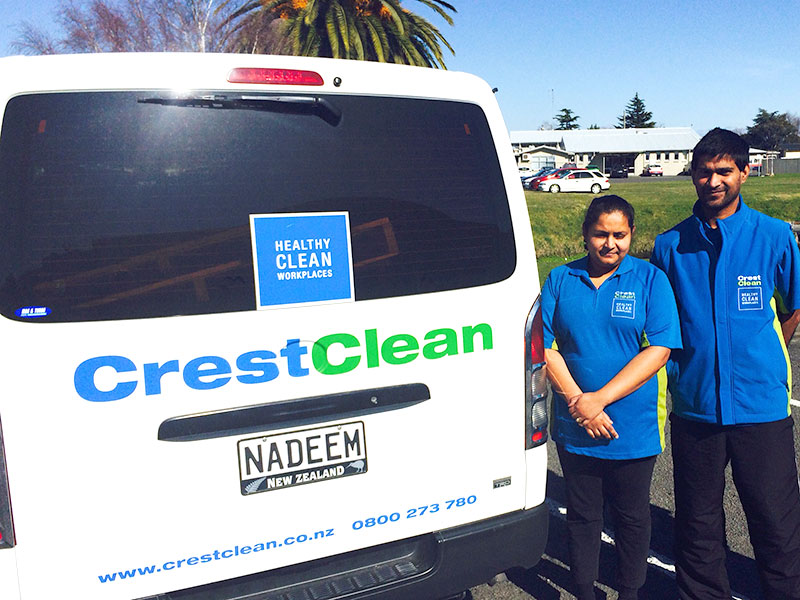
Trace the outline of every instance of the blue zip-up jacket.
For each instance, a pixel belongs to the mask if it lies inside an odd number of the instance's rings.
[[[695,204],[693,215],[656,238],[651,262],[666,273],[674,289],[681,323],[683,349],[673,351],[668,366],[669,388],[673,398],[673,412],[682,418],[721,425],[731,425],[777,421],[790,415],[791,367],[776,312],[788,313],[800,307],[800,251],[787,223],[769,217],[746,206],[740,196],[737,213],[716,221],[722,245],[719,253],[711,240],[699,206]]]

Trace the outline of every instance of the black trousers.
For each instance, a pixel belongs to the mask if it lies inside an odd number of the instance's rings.
[[[789,418],[774,422],[739,426],[722,426],[691,421],[671,415],[671,439],[673,456],[676,511],[675,519],[676,569],[679,597],[683,599],[731,599],[731,592],[725,563],[726,553],[725,519],[723,510],[724,474],[727,463],[731,463],[733,479],[743,506],[765,597],[769,599],[800,598],[800,490],[794,453],[793,420]]]
[[[617,556],[617,584],[620,589],[636,590],[645,583],[651,530],[650,503],[650,487],[656,456],[629,460],[611,460],[573,454],[557,444],[559,457],[567,488],[567,521],[571,572],[577,587],[588,585],[597,580],[605,496],[615,522],[615,544]]]

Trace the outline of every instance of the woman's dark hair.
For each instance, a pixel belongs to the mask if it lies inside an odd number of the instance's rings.
[[[742,137],[731,131],[719,128],[715,128],[708,132],[694,147],[691,166],[694,171],[700,160],[725,156],[730,157],[741,171],[749,164],[749,145]]]
[[[594,198],[591,203],[586,212],[582,228],[584,233],[593,225],[598,221],[601,215],[617,212],[621,212],[627,219],[630,228],[633,230],[634,226],[634,209],[631,204],[621,197],[616,195],[605,195],[605,196]]]

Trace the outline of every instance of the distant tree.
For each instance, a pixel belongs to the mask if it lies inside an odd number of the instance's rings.
[[[633,98],[628,103],[624,112],[618,119],[618,124],[615,128],[651,128],[655,127],[655,123],[652,119],[652,113],[646,110],[644,101],[640,99],[637,92]]]
[[[765,150],[782,151],[787,144],[800,142],[800,131],[798,127],[800,120],[796,116],[786,113],[768,112],[761,107],[753,121],[753,125],[748,127],[743,137],[751,147]]]
[[[596,130],[601,128],[596,124],[591,124],[588,129],[592,130]]]
[[[65,33],[58,39],[28,22],[23,22],[18,26],[19,36],[11,44],[15,51],[25,54],[38,54],[149,51],[193,51],[200,52],[280,50],[284,40],[273,23],[262,15],[245,18],[235,27],[227,22],[234,9],[227,9],[214,0],[63,0],[56,10],[56,19]],[[242,44],[239,36],[247,31],[248,44]]]
[[[317,56],[387,62],[445,68],[442,46],[454,53],[453,49],[438,29],[427,20],[403,7],[400,0],[245,0],[225,0],[222,5],[225,10],[237,5],[225,23],[239,27],[245,19],[259,14],[266,15],[268,20],[278,16],[282,22],[282,31],[290,47],[290,53],[303,56]],[[452,25],[454,21],[447,11],[456,12],[455,6],[443,0],[418,0]]]
[[[559,123],[555,130],[568,130],[579,129],[579,126],[577,122],[580,117],[578,115],[574,115],[572,111],[568,108],[562,108],[561,111],[553,118]]]

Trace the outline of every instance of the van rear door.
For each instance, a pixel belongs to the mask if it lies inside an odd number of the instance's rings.
[[[95,599],[137,598],[235,577],[414,536],[520,509],[526,505],[522,329],[537,287],[535,271],[519,277],[518,264],[532,264],[517,252],[505,185],[488,119],[480,105],[463,101],[349,93],[268,92],[208,87],[179,96],[145,85],[135,90],[38,92],[14,95],[5,107],[0,138],[0,301],[4,392],[0,405],[12,507],[21,598],[52,597],[64,592]]]

